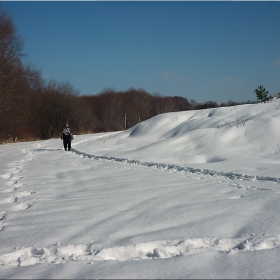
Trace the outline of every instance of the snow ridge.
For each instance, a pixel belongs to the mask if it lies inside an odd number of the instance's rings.
[[[248,251],[253,251],[269,249],[273,249],[280,246],[280,235],[269,237],[264,235],[260,236],[253,235],[249,236],[231,239],[207,238],[191,238],[184,240],[166,240],[140,243],[125,246],[105,247],[91,243],[87,244],[61,246],[59,243],[45,247],[30,247],[18,249],[11,253],[4,254],[0,255],[0,266],[27,266],[44,263],[55,264],[60,264],[69,261],[84,261],[90,264],[102,261],[114,261],[119,262],[158,258],[171,258],[208,252],[212,251],[216,251],[220,253],[226,253],[233,254]]]

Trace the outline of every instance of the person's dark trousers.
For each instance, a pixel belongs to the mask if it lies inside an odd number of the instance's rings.
[[[69,152],[71,149],[71,136],[67,137],[67,136],[63,138],[63,142],[65,151],[67,151],[67,147]]]

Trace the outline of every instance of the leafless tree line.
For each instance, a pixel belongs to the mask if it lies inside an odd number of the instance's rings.
[[[69,82],[58,82],[54,80],[46,81],[42,79],[41,72],[22,62],[23,39],[16,34],[16,29],[9,14],[2,10],[0,5],[0,141],[15,140],[47,139],[60,136],[60,132],[65,121],[69,121],[74,130],[75,134],[123,130],[158,114],[185,110],[210,108],[229,105],[235,105],[236,103],[218,105],[215,101],[208,101],[203,104],[198,103],[193,100],[189,101],[185,98],[177,96],[169,97],[164,97],[159,94],[151,94],[142,89],[131,88],[125,91],[116,91],[112,89],[107,89],[96,95],[81,96]]]
[[[132,88],[123,92],[117,92],[112,89],[105,90],[98,95],[82,96],[67,82],[45,81],[42,79],[40,71],[22,63],[23,39],[17,35],[11,16],[0,7],[0,140],[3,141],[15,139],[45,139],[59,136],[62,127],[65,121],[69,121],[74,128],[76,133],[84,133],[105,131],[120,130],[130,127],[159,113],[189,109],[190,104],[187,99],[179,97],[163,97],[158,94],[152,95],[141,89],[136,90]]]

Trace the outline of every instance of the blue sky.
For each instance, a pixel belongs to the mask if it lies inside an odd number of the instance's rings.
[[[2,5],[12,17],[18,31],[25,41],[24,51],[27,55],[26,61],[42,71],[43,77],[47,79],[53,78],[58,81],[69,81],[80,94],[98,94],[108,87],[117,90],[126,90],[131,87],[144,89],[150,93],[159,93],[164,96],[181,96],[201,102],[212,100],[218,102],[256,100],[254,89],[261,84],[274,96],[280,91],[280,2],[234,2],[188,2],[154,1],[128,2],[84,1],[58,2],[54,1],[40,2],[7,2],[3,1]]]

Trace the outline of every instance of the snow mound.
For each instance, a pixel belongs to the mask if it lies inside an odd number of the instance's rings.
[[[267,175],[274,173],[280,156],[280,132],[279,128],[280,110],[280,99],[273,99],[273,102],[237,106],[231,107],[169,113],[159,115],[136,125],[126,131],[96,138],[93,145],[87,152],[91,154],[120,157],[145,161],[152,161],[182,165],[186,164],[195,166],[199,165],[209,169],[238,172],[242,170],[259,176],[265,164]],[[256,162],[258,166],[251,167],[249,162]],[[83,143],[78,147],[83,149]],[[111,146],[110,152],[106,149]]]

